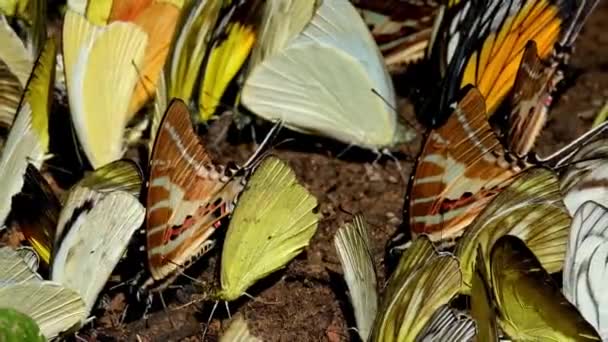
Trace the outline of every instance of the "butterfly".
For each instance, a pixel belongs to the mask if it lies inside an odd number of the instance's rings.
[[[453,106],[453,113],[444,125],[429,131],[416,163],[415,169],[409,182],[404,217],[408,217],[409,228],[412,235],[428,234],[433,241],[441,241],[447,244],[460,235],[486,205],[507,186],[524,170],[534,165],[541,165],[554,169],[562,167],[572,161],[571,157],[590,141],[602,135],[608,127],[605,125],[594,128],[552,155],[543,158],[533,155],[521,159],[507,151],[487,120],[483,97],[476,88],[467,88],[464,97]]]
[[[158,288],[163,288],[179,275],[180,270],[199,258],[213,246],[209,238],[218,226],[221,219],[230,214],[235,200],[243,188],[243,175],[236,175],[236,170],[215,165],[194,131],[186,104],[180,100],[174,99],[169,105],[157,133],[150,161],[150,171],[146,203],[147,203],[146,226],[148,265],[152,276],[143,286],[147,288],[162,281]]]
[[[205,1],[191,2],[185,6],[183,12],[182,24],[177,33],[167,75],[168,93],[167,98],[179,98],[187,102],[194,98],[198,105],[198,119],[203,122],[209,120],[216,111],[224,94],[230,83],[240,70],[250,53],[253,46],[257,39],[260,10],[264,5],[262,1],[256,0],[247,0],[243,1]],[[198,94],[195,94],[196,83],[200,83]]]
[[[516,177],[514,181],[497,195],[481,212],[466,230],[459,241],[454,252],[459,259],[463,280],[463,285],[460,292],[464,294],[469,294],[473,286],[477,253],[483,253],[486,259],[492,247],[499,238],[505,235],[511,235],[516,236],[523,240],[546,270],[552,274],[562,269],[571,219],[566,208],[562,202],[562,195],[556,173],[548,169],[538,167],[526,170]]]
[[[586,341],[601,341],[596,331],[581,315],[574,305],[568,301],[543,267],[523,241],[513,235],[505,235],[497,240],[493,246],[487,259],[481,258],[476,267],[486,267],[484,282],[490,286],[490,297],[485,300],[492,301],[496,311],[496,319],[500,327],[512,340],[527,340],[542,341],[546,340],[561,341],[567,340]],[[482,257],[482,252],[477,254]]]
[[[358,0],[353,2],[372,33],[383,55],[389,72],[399,72],[412,63],[418,62],[424,58],[432,33],[432,27],[439,8],[439,2],[431,0],[425,1],[398,1]]]
[[[123,189],[133,189],[133,178],[141,185],[141,174],[128,163],[114,164],[89,175],[71,188],[59,216],[54,238],[50,267],[50,279],[78,292],[84,301],[87,314],[91,312],[99,294],[125,251],[134,233],[142,226],[145,216],[145,210],[135,195]],[[121,167],[123,172],[107,173],[112,167],[116,170]]]
[[[138,81],[132,96],[128,111],[131,118],[154,94],[155,88],[170,50],[174,34],[180,14],[182,4],[177,1],[145,0],[113,0],[107,23],[118,22],[132,22],[145,31],[148,37],[148,43],[146,47],[142,64],[142,69],[138,70]]]
[[[128,22],[113,22],[105,26],[97,26],[86,17],[69,8],[65,14],[62,34],[64,67],[71,118],[79,141],[90,163],[94,169],[121,158],[123,153],[122,143],[126,124],[129,117],[129,108],[134,90],[139,81],[149,39],[147,33],[136,24]]]
[[[362,341],[367,341],[372,329],[374,319],[378,309],[378,295],[376,270],[374,266],[372,257],[367,224],[361,215],[354,216],[353,223],[347,223],[340,228],[334,237],[334,243],[343,271],[345,280],[348,287],[350,299],[355,312],[355,316],[357,325],[357,331]]]
[[[20,102],[17,114],[0,157],[0,212],[0,224],[3,225],[11,209],[12,197],[22,189],[28,164],[32,164],[36,168],[40,168],[49,147],[49,134],[48,129],[51,98],[50,93],[52,88],[57,46],[53,38],[45,41],[45,47],[37,60],[23,96]]]
[[[239,71],[249,56],[254,44],[257,40],[259,22],[263,6],[272,6],[272,0],[266,5],[261,0],[247,0],[240,4],[235,3],[226,16],[222,18],[215,33],[203,74],[199,98],[199,114],[202,121],[208,120],[216,111],[222,97],[231,81]]]
[[[298,183],[294,172],[287,164],[275,157],[270,156],[263,159],[247,183],[231,218],[222,248],[220,274],[221,287],[216,295],[219,300],[232,301],[242,296],[249,287],[262,278],[283,267],[309,244],[318,227],[319,215],[314,210],[317,206],[317,200],[305,187]]]
[[[608,252],[608,209],[592,201],[587,201],[578,207],[573,219],[564,263],[563,280],[563,292],[567,299],[579,309],[581,313],[598,331],[604,339],[608,334],[606,323],[608,318],[602,308],[605,307],[606,298],[604,294],[606,288],[605,277],[605,265]]]
[[[429,81],[421,86],[417,113],[421,121],[431,127],[441,126],[450,114],[448,107],[457,97],[461,88],[469,84],[476,86],[486,100],[488,116],[492,116],[513,86],[525,46],[529,40],[535,41],[541,59],[547,59],[552,53],[562,61],[567,61],[567,54],[582,25],[598,0],[580,1],[569,0],[559,1],[464,0],[451,2],[442,8],[440,18],[436,25],[426,66],[426,74]]]
[[[353,6],[346,0],[322,1],[310,22],[281,49],[269,55],[252,69],[246,78],[241,95],[241,102],[248,110],[267,120],[279,119],[289,128],[303,132],[332,138],[345,143],[378,150],[412,138],[412,132],[406,133],[406,129],[399,124],[395,111],[395,96],[392,83],[374,41],[365,25]]]
[[[421,333],[428,334],[425,328],[431,321],[435,312],[450,301],[457,293],[462,281],[457,259],[451,253],[438,252],[426,236],[420,236],[412,241],[412,243],[402,256],[397,267],[389,279],[384,292],[374,324],[370,341],[412,341],[422,338]],[[468,325],[468,331],[465,335],[471,334],[472,325]],[[459,324],[453,327],[458,328]]]
[[[25,183],[22,191],[13,198],[13,209],[11,213],[11,217],[25,238],[39,256],[44,270],[48,269],[55,242],[55,237],[57,233],[57,225],[62,206],[54,191],[46,180],[35,167],[29,164],[25,176]],[[106,193],[113,191],[125,191],[136,197],[140,195],[142,180],[141,171],[135,162],[127,159],[123,159],[107,164],[87,174],[71,188],[83,187]]]
[[[77,325],[86,318],[85,304],[77,292],[57,283],[44,280],[27,265],[16,252],[9,247],[0,247],[0,308],[12,308],[32,318],[36,323],[46,338],[51,339]]]
[[[230,342],[234,341],[245,342],[261,342],[262,340],[258,338],[251,334],[248,328],[247,322],[240,313],[231,318],[232,319],[227,329],[222,335],[219,340],[221,342]]]

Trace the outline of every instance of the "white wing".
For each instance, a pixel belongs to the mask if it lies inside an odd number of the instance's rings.
[[[564,203],[572,216],[576,213],[579,207],[585,202],[590,201],[594,201],[608,208],[608,188],[606,185],[608,181],[608,163],[606,160],[602,160],[596,163],[600,165],[594,166],[593,170],[587,174],[581,179],[576,182],[574,186],[569,189],[564,197]]]
[[[333,138],[349,144],[353,144],[373,149],[392,145],[395,139],[397,121],[395,111],[395,96],[391,81],[379,52],[367,28],[353,6],[346,0],[324,1],[310,22],[301,33],[288,43],[284,49],[267,58],[254,68],[246,82],[242,94],[243,104],[256,114],[268,120],[281,120],[290,128]]]
[[[37,273],[33,271],[22,257],[18,253],[18,252],[9,247],[5,246],[5,247],[0,248],[0,287],[2,287],[11,284],[34,281],[39,281],[42,279]]]
[[[422,332],[418,336],[416,340],[418,342],[461,342],[472,341],[474,336],[476,335],[476,325],[473,319],[466,315],[458,313],[447,305],[443,305],[436,311]]]
[[[598,331],[605,341],[608,335],[608,209],[594,202],[588,201],[581,205],[577,210],[573,220],[564,264],[563,277],[563,291],[567,299],[575,305],[581,313]]]
[[[232,320],[228,328],[220,338],[219,341],[222,342],[261,342],[262,340],[252,335],[249,331],[246,321],[241,314],[237,314]]]
[[[52,261],[51,270],[51,279],[79,292],[86,304],[86,309],[89,313],[111,273],[123,254],[134,232],[140,227],[143,222],[145,210],[135,197],[125,192],[117,191],[110,193],[100,193],[84,188],[76,188],[70,193],[65,207],[60,214],[58,228],[63,226],[64,236]],[[65,227],[66,223],[71,223],[71,227]],[[80,207],[72,204],[81,203]]]
[[[354,220],[353,224],[347,224],[340,228],[334,238],[334,243],[338,252],[344,275],[350,294],[351,301],[354,308],[358,331],[362,341],[367,341],[372,328],[374,319],[376,315],[378,303],[377,286],[376,274],[370,249],[370,244],[367,231],[367,225],[361,216],[356,216]]]

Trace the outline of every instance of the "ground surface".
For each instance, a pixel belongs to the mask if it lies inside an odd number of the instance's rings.
[[[290,164],[303,184],[318,198],[322,215],[318,231],[309,248],[285,269],[262,282],[250,291],[256,300],[246,298],[230,305],[231,314],[240,313],[245,316],[253,333],[265,341],[344,341],[355,340],[354,325],[332,238],[337,229],[355,213],[362,212],[369,222],[375,260],[383,277],[385,268],[384,253],[387,242],[398,229],[402,219],[402,210],[406,185],[419,142],[402,147],[398,163],[386,157],[376,162],[373,154],[352,150],[337,158],[344,147],[314,138],[305,139],[296,143],[288,143],[278,147],[274,153]],[[588,128],[595,114],[608,98],[608,30],[608,3],[603,2],[592,16],[578,39],[572,65],[578,77],[559,99],[539,146],[540,152],[546,152],[566,143]],[[120,324],[120,314],[124,308],[125,291],[110,292],[110,310],[101,313],[101,318],[94,327],[81,331],[80,336],[88,340],[124,340],[161,341],[176,340],[199,341],[212,304],[196,302],[201,290],[192,280],[182,277],[176,284],[183,285],[180,289],[164,292],[168,310],[163,310],[158,298],[147,319],[142,319],[141,315],[127,314],[125,321]],[[206,139],[210,148],[220,162],[232,160],[243,162],[254,151],[253,143],[228,143],[218,127]],[[187,271],[187,275],[209,281],[216,273],[217,251],[208,260]],[[215,341],[228,322],[226,311],[220,306],[213,319],[205,340]],[[402,100],[402,114],[411,117],[411,106]],[[284,134],[282,138],[293,137],[293,134]]]

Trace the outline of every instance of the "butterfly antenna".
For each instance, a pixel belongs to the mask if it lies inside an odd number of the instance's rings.
[[[150,83],[153,84],[152,80],[148,77],[145,75],[143,75],[134,60],[132,60],[131,63],[132,65],[135,69],[138,76],[138,83],[141,83],[149,98],[153,98],[155,95],[155,91],[149,91],[151,90],[147,87],[146,82],[142,82],[145,80]]]
[[[408,180],[403,169],[402,168],[399,159],[394,156],[388,149],[383,149],[382,154],[387,156],[394,161],[401,178],[406,185],[407,187]]]
[[[232,319],[232,316],[229,308],[228,301],[224,301],[226,311],[228,315],[229,319]]]
[[[159,296],[161,300],[165,313],[173,329],[174,328],[175,330],[176,326],[171,318],[171,316],[169,313],[168,307],[166,305],[162,292],[159,292]]]
[[[337,157],[335,158],[339,159],[348,151],[354,146],[351,144],[350,144],[335,156]]]
[[[371,91],[377,96],[390,108],[397,114],[400,112],[379,93],[374,89],[372,87]],[[413,129],[416,129],[416,125],[409,121],[411,120],[408,119],[400,116],[405,122],[405,123]]]
[[[280,304],[280,302],[269,302],[261,300],[258,298],[256,298],[246,292],[244,292],[243,295],[256,302],[257,302],[268,305],[273,305]]]
[[[220,301],[216,300],[212,309],[206,325],[202,335],[202,339],[204,342],[206,334],[214,313]]]
[[[124,322],[126,318],[127,311],[129,307],[129,304],[126,304],[125,308],[121,314],[120,320],[119,321],[119,325],[122,325]]]
[[[244,163],[243,169],[249,170],[256,166],[261,159],[267,154],[267,146],[273,142],[276,139],[282,127],[282,121],[277,121],[266,135],[263,141],[259,145],[256,150],[250,158]]]

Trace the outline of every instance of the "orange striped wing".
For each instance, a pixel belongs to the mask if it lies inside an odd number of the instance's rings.
[[[409,208],[409,222],[410,230],[414,236],[421,234],[429,234],[432,240],[436,241],[452,239],[462,234],[463,230],[477,215],[494,196],[510,183],[519,171],[518,167],[513,167],[505,160],[503,148],[487,120],[483,97],[475,88],[471,88],[457,105],[453,106],[454,110],[447,122],[440,128],[430,131],[417,162],[408,194]]]
[[[434,38],[428,65],[432,80],[422,92],[428,97],[421,101],[422,107],[419,113],[421,120],[436,128],[446,120],[450,112],[446,108],[465,85],[472,85],[477,87],[486,100],[487,115],[492,116],[513,87],[527,42],[532,39],[536,44],[539,57],[546,60],[553,51],[555,46],[572,43],[582,24],[598,0],[577,1],[573,0],[464,0],[451,2],[437,29],[437,34]]]
[[[147,199],[147,242],[149,267],[154,280],[160,280],[173,274],[181,267],[185,267],[209,249],[209,238],[221,218],[227,214],[234,200],[242,189],[241,178],[230,177],[225,169],[214,165],[205,149],[200,143],[192,127],[188,109],[182,101],[174,100],[170,105],[160,126],[155,143],[150,166],[150,178]]]

